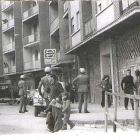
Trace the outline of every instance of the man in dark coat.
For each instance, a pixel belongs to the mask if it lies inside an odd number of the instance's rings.
[[[80,72],[81,74],[76,77],[73,81],[73,83],[77,82],[78,83],[78,87],[79,99],[79,106],[78,110],[79,108],[79,113],[81,113],[83,101],[84,99],[84,113],[90,113],[87,109],[87,102],[89,90],[89,76],[85,74],[85,69],[84,68],[80,68]]]
[[[133,91],[135,88],[134,82],[133,81],[133,77],[131,75],[131,70],[129,69],[128,68],[126,76],[122,79],[121,86],[121,87],[125,94],[129,94],[133,95],[134,94]],[[125,109],[128,110],[128,104],[129,98],[125,97],[124,101],[125,105]],[[134,103],[133,99],[130,99],[131,107],[132,105],[132,110],[134,110]]]

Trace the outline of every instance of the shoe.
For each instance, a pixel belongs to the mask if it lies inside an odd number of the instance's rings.
[[[67,128],[63,127],[65,128],[60,129],[63,130],[67,130]]]
[[[88,111],[84,111],[84,113],[91,113]]]
[[[28,110],[24,110],[24,112],[28,112]]]
[[[134,110],[134,107],[132,107],[132,110]]]
[[[70,125],[70,129],[72,129],[75,125],[74,123],[71,127]]]
[[[23,111],[19,111],[19,113],[26,113]]]
[[[81,113],[81,110],[79,110],[79,113]]]
[[[128,110],[128,107],[125,107],[125,110]]]

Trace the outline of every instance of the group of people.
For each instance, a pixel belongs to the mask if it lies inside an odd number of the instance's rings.
[[[71,86],[66,84],[65,88],[58,80],[57,82],[57,76],[51,72],[51,68],[46,66],[45,71],[46,75],[42,78],[39,84],[38,89],[40,95],[45,99],[47,108],[46,109],[47,116],[46,123],[47,125],[48,123],[48,130],[52,132],[56,132],[60,130],[67,130],[67,124],[69,124],[71,129],[76,125],[71,121],[70,120],[70,112],[71,106],[70,108],[71,102],[70,98]],[[87,109],[88,96],[90,88],[89,76],[85,74],[87,73],[86,72],[84,68],[79,68],[80,73],[73,81],[73,85],[78,85],[78,87],[77,91],[79,95],[79,105],[78,107],[79,113],[82,113],[82,105],[84,102],[84,113],[90,113]],[[131,71],[132,70],[128,69],[126,75],[122,80],[121,83],[121,87],[125,94],[129,94],[133,95],[135,90],[137,94],[139,94],[140,80],[140,71],[138,70],[135,72],[137,79],[134,83],[133,78],[131,75]],[[25,79],[24,75],[21,75],[21,79],[18,84],[19,87],[20,103],[19,113],[24,113],[29,111],[26,108],[26,102],[27,96],[25,90]],[[105,93],[106,91],[111,92],[112,90],[112,86],[110,82],[109,77],[108,75],[104,75],[99,85],[102,89],[102,95],[101,106],[104,107],[105,105]],[[108,95],[108,106],[109,108],[112,104],[112,96]],[[124,101],[126,111],[127,109],[128,111],[128,104],[129,98],[125,98]],[[130,98],[130,102],[132,106],[132,110],[134,110],[134,101]],[[42,94],[42,86],[44,90]],[[64,117],[64,118],[62,122],[62,117]]]
[[[46,111],[47,115],[46,124],[48,124],[48,130],[51,132],[56,132],[60,130],[67,130],[67,124],[69,124],[71,129],[76,125],[71,121],[69,120],[70,116],[70,96],[69,92],[65,91],[64,88],[61,83],[57,81],[57,78],[55,74],[51,73],[51,69],[50,67],[46,67],[45,70],[46,75],[42,78],[39,84],[38,89],[40,95],[45,97],[42,98],[45,98],[47,107]],[[41,89],[43,85],[44,89],[44,93],[42,95]],[[62,112],[64,116],[64,120],[62,122]]]
[[[131,76],[131,70],[129,69],[127,69],[126,74],[125,78],[124,76],[121,82],[121,87],[124,93],[127,94],[133,95],[135,91],[138,96],[140,92],[140,71],[138,70],[135,71],[135,73],[137,80],[136,78],[135,82],[133,76]],[[105,91],[111,92],[112,90],[112,86],[109,80],[109,76],[108,75],[104,75],[104,76],[100,84],[99,85],[102,89],[102,97],[101,106],[104,107],[105,105]],[[128,110],[128,106],[129,98],[125,97],[124,100],[125,111],[126,110]],[[112,96],[108,95],[108,107],[110,107],[112,103]],[[131,107],[132,105],[132,110],[134,110],[134,103],[133,99],[130,99]]]

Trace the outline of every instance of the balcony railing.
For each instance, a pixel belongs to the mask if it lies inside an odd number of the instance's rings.
[[[35,43],[35,42],[39,41],[39,32],[33,34],[29,36],[28,36],[23,39],[23,44],[26,45],[31,43]]]
[[[85,35],[86,36],[87,36],[92,33],[95,29],[94,28],[93,19],[91,15],[84,23]]]
[[[59,16],[57,16],[51,23],[50,31],[51,33],[55,31],[59,26]]]
[[[24,70],[32,70],[37,69],[41,67],[41,63],[40,60],[36,60],[32,61],[24,62]]]
[[[12,65],[10,67],[10,65],[4,68],[4,74],[6,74],[15,73],[16,71],[16,66]]]
[[[8,29],[14,27],[14,19],[12,19],[7,22],[3,24],[2,25],[2,29],[3,31]]]
[[[68,9],[68,1],[65,1],[64,4],[64,14]]]
[[[12,43],[9,43],[3,46],[3,52],[6,52],[15,50],[15,42],[10,42]]]
[[[33,14],[37,14],[39,12],[39,8],[37,4],[36,6],[33,7],[27,11],[23,13],[23,20],[24,20],[29,17],[35,15]]]
[[[8,7],[12,4],[13,4],[13,1],[6,1],[2,3],[2,10]]]
[[[12,19],[2,25],[2,29],[3,31],[8,29],[12,27],[14,27],[14,19]]]

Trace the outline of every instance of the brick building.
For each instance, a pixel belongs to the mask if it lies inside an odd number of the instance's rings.
[[[8,75],[13,85],[16,89],[20,74],[24,74],[28,77],[27,81],[29,86],[28,88],[36,88],[40,79],[44,74],[43,70],[47,65],[44,59],[44,49],[56,49],[57,63],[51,66],[54,68],[61,67],[64,73],[59,78],[65,82],[71,82],[78,73],[79,67],[84,67],[90,77],[90,91],[89,102],[100,103],[101,99],[101,90],[98,86],[104,74],[108,74],[112,83],[113,92],[122,92],[120,86],[121,79],[125,75],[125,71],[127,68],[131,68],[133,77],[135,70],[140,68],[139,64],[140,60],[139,34],[140,28],[139,22],[140,22],[139,14],[140,10],[139,6],[140,2],[137,0],[128,0],[122,1],[104,0],[102,1],[36,1],[10,2],[11,1],[1,2],[1,15],[0,31],[1,29],[0,38],[0,62],[0,76],[3,77]]]

